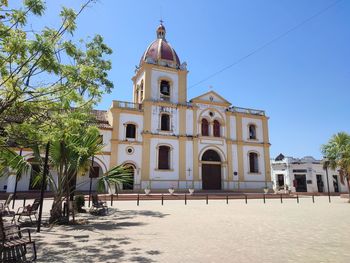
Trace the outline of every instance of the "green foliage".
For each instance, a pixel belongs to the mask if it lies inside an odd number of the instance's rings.
[[[75,204],[79,213],[80,212],[82,211],[82,208],[85,204],[85,200],[84,195],[76,195],[75,198]]]
[[[349,191],[349,200],[350,198],[350,188],[349,184],[350,176],[350,135],[344,132],[340,132],[334,135],[333,135],[327,144],[322,145],[321,150],[324,156],[327,158],[324,163],[324,168],[330,167],[333,169],[338,169],[341,177],[341,181],[344,182],[344,178],[347,183]]]
[[[112,188],[112,185],[116,187],[116,190],[118,190],[120,185],[124,183],[124,184],[128,184],[132,183],[133,178],[132,178],[130,170],[122,165],[120,165],[113,168],[106,172],[103,176],[98,179],[97,189],[99,192],[103,192],[107,191],[108,188]]]
[[[15,172],[20,175],[25,173],[31,168],[30,164],[26,161],[24,157],[19,155],[13,150],[3,145],[0,145],[0,177],[5,176],[9,176],[11,170],[17,171]]]
[[[50,142],[49,162],[50,168],[56,170],[59,179],[54,181],[53,174],[48,174],[47,182],[55,194],[52,212],[56,218],[60,216],[62,198],[67,198],[72,191],[71,183],[76,175],[84,175],[89,170],[91,163],[91,157],[100,152],[103,146],[97,128],[92,125],[95,121],[90,114],[92,107],[99,102],[103,93],[112,91],[113,84],[108,78],[108,72],[111,68],[111,62],[105,58],[113,52],[103,41],[102,37],[98,35],[87,41],[74,39],[74,35],[77,28],[76,19],[88,5],[94,3],[94,0],[87,0],[78,11],[64,6],[59,13],[60,23],[55,27],[44,26],[40,28],[30,28],[30,21],[34,15],[40,18],[45,12],[45,2],[41,0],[24,0],[21,8],[14,8],[5,0],[0,0],[0,132],[0,172],[4,175],[8,175],[9,169],[19,174],[23,174],[30,168],[30,164],[8,147],[10,145],[31,148],[34,154],[34,160],[41,166],[41,171],[35,178],[34,183],[41,183],[43,173],[43,161],[41,156],[45,151],[46,142]]]
[[[110,92],[113,87],[112,83],[108,78],[108,72],[111,68],[111,62],[105,58],[113,52],[103,41],[102,37],[98,35],[87,42],[81,41],[74,41],[74,35],[76,28],[76,19],[88,5],[96,2],[92,0],[87,0],[80,10],[76,11],[70,8],[63,7],[59,14],[61,21],[57,28],[43,26],[42,29],[28,29],[31,16],[41,17],[45,11],[45,3],[41,0],[25,0],[21,8],[13,8],[5,1],[0,1],[0,111],[0,126],[16,123],[16,119],[10,117],[15,111],[40,120],[53,117],[51,113],[43,116],[43,112],[56,112],[63,109],[86,107],[91,107],[99,101],[103,92]]]
[[[328,143],[322,146],[322,152],[329,162],[329,166],[334,169],[338,167],[342,169],[348,173],[350,173],[350,135],[344,132],[340,132],[340,133],[333,135],[331,139],[330,139]]]

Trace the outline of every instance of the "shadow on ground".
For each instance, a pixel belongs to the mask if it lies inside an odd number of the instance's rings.
[[[163,213],[145,210],[138,211],[128,210],[121,211],[114,209],[109,209],[111,210],[108,216],[93,216],[89,214],[79,214],[79,218],[87,219],[88,223],[81,225],[75,225],[55,226],[50,229],[43,226],[41,234],[34,234],[33,238],[37,244],[38,254],[38,258],[37,262],[83,262],[87,263],[94,262],[137,262],[144,263],[157,262],[157,258],[162,252],[158,250],[151,250],[147,251],[137,247],[137,241],[122,235],[118,236],[118,231],[126,228],[146,226],[142,221],[142,217],[153,217],[161,219],[168,215]]]

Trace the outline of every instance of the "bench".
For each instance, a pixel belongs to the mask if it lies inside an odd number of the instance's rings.
[[[36,251],[35,242],[31,238],[31,234],[29,229],[20,229],[19,225],[10,224],[6,224],[0,215],[0,262],[16,262],[27,261],[27,246],[31,246],[32,250],[32,256],[30,260],[32,261],[36,260],[37,254],[36,256]],[[24,237],[23,233],[27,233]]]

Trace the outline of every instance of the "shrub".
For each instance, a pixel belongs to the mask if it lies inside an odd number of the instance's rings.
[[[75,204],[78,212],[85,212],[85,210],[81,208],[85,205],[85,199],[83,195],[78,195],[76,196],[75,197]]]

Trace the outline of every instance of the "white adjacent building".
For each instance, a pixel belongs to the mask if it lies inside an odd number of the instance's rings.
[[[302,192],[317,193],[328,192],[327,175],[326,170],[323,169],[323,165],[321,160],[317,160],[310,156],[308,156],[301,158],[286,157],[281,154],[275,158],[277,159],[271,160],[271,166],[272,180],[274,189],[278,188],[283,189],[285,185],[293,192]],[[345,183],[341,182],[338,171],[328,168],[328,177],[329,189],[331,193],[343,192],[347,192],[347,187]]]

